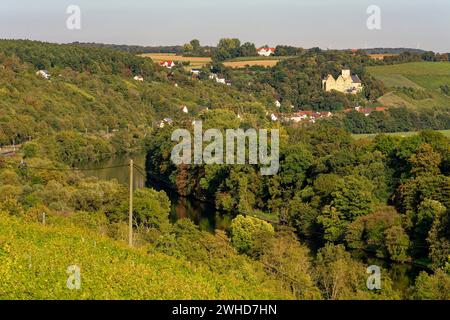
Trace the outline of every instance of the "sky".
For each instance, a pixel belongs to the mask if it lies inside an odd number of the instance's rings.
[[[275,46],[280,44],[297,46],[306,48],[317,47],[334,49],[388,47],[400,47],[417,48],[439,52],[450,52],[450,0],[163,0],[0,0],[0,38],[17,39],[29,39],[63,43],[77,41],[122,44],[147,45],[151,46],[184,44],[195,38],[205,45],[216,45],[220,38],[229,37],[237,37],[243,42],[250,41],[259,46],[266,45]],[[78,5],[81,11],[81,29],[71,30],[67,28],[66,22],[70,15],[65,12],[70,5]],[[381,26],[380,30],[369,30],[366,23],[370,15],[366,11],[371,4],[380,7]]]

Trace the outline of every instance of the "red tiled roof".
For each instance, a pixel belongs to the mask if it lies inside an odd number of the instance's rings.
[[[256,51],[262,51],[263,50],[268,51],[269,50],[273,52],[275,52],[276,49],[274,48],[267,48],[264,47],[260,48]]]

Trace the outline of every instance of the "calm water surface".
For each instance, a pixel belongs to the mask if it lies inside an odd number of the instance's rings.
[[[213,205],[195,200],[191,198],[182,197],[172,190],[159,183],[154,179],[148,176],[145,170],[145,155],[143,154],[131,155],[121,155],[108,159],[97,162],[87,163],[79,166],[84,169],[92,169],[92,171],[86,171],[84,175],[90,175],[106,180],[116,179],[120,183],[129,186],[129,167],[102,169],[98,168],[113,167],[123,165],[128,165],[132,158],[135,165],[144,170],[134,169],[134,179],[133,184],[135,189],[147,187],[165,191],[171,202],[171,207],[170,218],[172,222],[185,218],[189,218],[203,230],[212,232],[217,229],[225,229],[231,222],[231,217],[218,213],[215,209]]]

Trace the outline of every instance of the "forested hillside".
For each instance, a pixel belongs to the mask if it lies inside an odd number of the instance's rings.
[[[363,52],[335,51],[323,51],[319,49],[310,49],[293,58],[280,61],[277,65],[269,69],[254,67],[247,70],[226,70],[233,82],[244,91],[259,92],[270,90],[282,102],[284,111],[290,111],[290,107],[294,105],[294,111],[299,109],[308,110],[326,110],[335,111],[354,106],[358,103],[364,103],[365,99],[372,101],[384,94],[384,87],[382,82],[378,81],[365,71],[365,67],[371,65],[379,63],[370,59],[368,55]],[[352,74],[357,74],[361,79],[365,89],[361,96],[346,95],[336,92],[324,93],[322,87],[322,81],[329,73],[337,77],[343,69],[351,69]]]
[[[159,131],[157,138],[148,139],[148,150],[147,166],[151,173],[162,177],[182,194],[213,202],[217,209],[233,214],[239,213],[259,216],[295,228],[300,238],[320,238],[324,243],[345,244],[347,248],[371,252],[380,257],[402,262],[411,261],[421,261],[436,270],[443,268],[449,263],[450,245],[449,204],[450,196],[450,140],[437,132],[427,131],[415,136],[404,138],[380,135],[371,142],[363,140],[355,141],[344,131],[324,124],[300,129],[289,129],[281,134],[280,169],[276,176],[260,177],[258,167],[249,165],[237,166],[218,165],[188,166],[173,166],[170,161],[170,150],[173,146],[166,131]],[[212,113],[203,123],[207,127],[209,121],[219,122],[224,115]]]
[[[296,126],[271,119],[271,114],[306,106],[316,110],[339,110],[358,102],[368,105],[383,92],[383,86],[366,73],[364,67],[370,63],[363,53],[307,51],[270,69],[251,68],[236,73],[215,63],[210,71],[221,73],[233,82],[230,86],[216,83],[206,76],[192,77],[182,65],[169,70],[130,53],[86,46],[49,44],[36,42],[1,40],[0,45],[0,146],[21,143],[20,150],[0,159],[0,298],[73,299],[141,298],[194,299],[450,299],[450,144],[448,138],[429,130],[406,138],[380,135],[371,140],[354,140],[349,132],[379,132],[391,127],[406,130],[420,122],[420,129],[441,125],[436,119],[446,122],[445,110],[439,108],[425,123],[402,107],[382,117],[350,114],[345,117]],[[266,128],[280,129],[280,170],[276,176],[261,176],[257,165],[175,165],[169,160],[172,148],[171,134],[176,127],[193,130],[193,120],[203,120],[204,129]],[[147,152],[147,170],[152,179],[160,179],[180,194],[211,202],[230,222],[223,230],[207,233],[187,219],[170,221],[171,204],[166,192],[145,188],[135,190],[133,212],[134,248],[126,248],[129,203],[127,187],[114,180],[108,181],[85,177],[77,167],[80,161],[93,161],[120,152],[132,152],[141,147]],[[325,73],[335,73],[348,66],[361,75],[367,90],[360,96],[348,97],[338,93],[323,93],[319,86]],[[368,255],[392,263],[421,266],[422,272],[402,286],[395,283],[397,268],[382,268],[382,290],[369,290],[366,286]],[[82,291],[71,291],[66,288],[67,268],[72,265],[81,266]],[[50,74],[49,80],[35,73],[44,67]],[[273,102],[278,99],[283,103],[279,110]],[[141,74],[143,81],[133,79]]]
[[[230,108],[237,113],[246,109],[250,113],[255,113],[253,121],[261,121],[265,111],[264,105],[251,95],[239,92],[233,88],[220,87],[211,82],[192,81],[183,71],[169,72],[153,64],[151,60],[107,49],[89,48],[81,48],[74,45],[57,45],[28,41],[13,41],[1,40],[0,48],[0,145],[18,144],[32,139],[43,138],[62,132],[68,132],[65,137],[96,136],[120,151],[129,151],[138,146],[141,139],[152,131],[165,116],[175,119],[189,119],[202,110],[208,108]],[[48,69],[51,79],[45,79],[35,73],[41,69]],[[143,75],[144,82],[132,80],[135,75]],[[189,116],[183,114],[181,110],[185,104],[189,109]],[[86,144],[81,141],[71,141],[75,144]]]

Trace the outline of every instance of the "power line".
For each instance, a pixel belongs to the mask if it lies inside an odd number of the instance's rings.
[[[144,178],[146,178],[146,174],[144,173],[140,170],[135,167],[136,171],[137,172]]]
[[[142,167],[140,166],[135,164],[134,167],[139,169],[144,172],[147,171]]]

